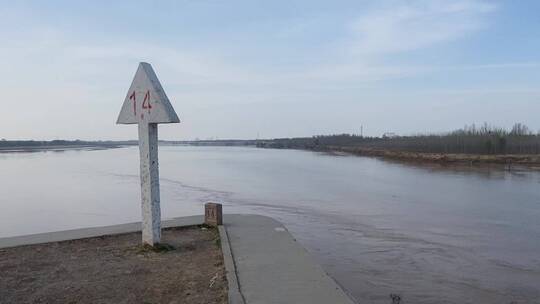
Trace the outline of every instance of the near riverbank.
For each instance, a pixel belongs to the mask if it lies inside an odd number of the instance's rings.
[[[182,217],[163,221],[162,243],[156,247],[141,246],[140,223],[133,223],[0,238],[0,303],[191,303],[220,304],[273,303],[352,304],[356,302],[329,276],[294,238],[281,223],[271,218],[258,215],[230,214],[224,216],[224,224],[216,228],[202,224],[203,216]]]
[[[196,226],[182,228],[172,228],[163,230],[163,241],[169,245],[154,251],[140,245],[140,232],[105,236],[0,249],[0,302],[4,303],[206,303],[215,304],[227,303],[227,284],[217,229],[212,229]]]

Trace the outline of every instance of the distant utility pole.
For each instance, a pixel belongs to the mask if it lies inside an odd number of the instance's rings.
[[[361,125],[361,137],[363,137],[363,125]]]

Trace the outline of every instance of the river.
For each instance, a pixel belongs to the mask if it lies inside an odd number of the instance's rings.
[[[271,216],[283,222],[294,236],[348,292],[361,303],[391,303],[390,294],[399,294],[405,303],[540,303],[540,172],[524,170],[506,171],[493,168],[461,168],[412,165],[356,156],[341,156],[305,151],[260,149],[248,147],[218,147],[160,146],[160,162],[162,218],[202,214],[204,201],[223,202],[225,213],[253,213]],[[140,217],[138,162],[137,146],[105,150],[75,150],[21,153],[0,153],[0,237],[138,221]]]

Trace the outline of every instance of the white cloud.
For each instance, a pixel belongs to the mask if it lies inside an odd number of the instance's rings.
[[[319,81],[327,85],[332,83],[348,86],[355,84],[408,77],[440,70],[440,67],[428,66],[417,66],[397,63],[385,64],[387,57],[408,51],[425,49],[441,43],[450,42],[464,37],[482,29],[487,26],[487,17],[497,9],[497,5],[475,0],[448,1],[438,0],[418,0],[404,3],[403,1],[381,1],[377,6],[372,8],[349,23],[348,29],[350,33],[348,40],[336,45],[334,54],[336,58],[329,63],[315,66],[305,72],[306,78]],[[452,67],[442,67],[447,70]]]
[[[351,34],[348,41],[326,47],[334,50],[321,54],[320,63],[309,66],[291,66],[277,69],[265,58],[261,58],[262,64],[251,65],[242,61],[232,62],[220,57],[219,53],[208,53],[195,49],[179,49],[157,44],[146,44],[143,39],[136,44],[119,39],[112,42],[88,41],[69,36],[60,29],[40,25],[16,33],[4,30],[0,37],[16,38],[16,43],[5,46],[0,51],[3,58],[12,58],[4,64],[15,72],[15,80],[28,79],[27,75],[32,74],[36,78],[40,77],[45,81],[56,80],[46,76],[53,68],[64,72],[60,79],[67,82],[82,83],[92,77],[115,79],[123,69],[129,70],[133,62],[149,60],[156,65],[166,67],[160,72],[170,76],[171,83],[184,86],[268,86],[286,88],[294,85],[298,88],[315,86],[319,88],[362,83],[409,76],[426,71],[430,68],[395,64],[389,65],[384,64],[384,55],[428,47],[441,42],[451,41],[480,29],[485,25],[485,16],[497,8],[493,5],[474,0],[448,1],[423,1],[406,2],[384,2],[350,23]],[[318,23],[303,20],[301,28],[292,31],[305,31],[305,26],[316,27]],[[36,64],[42,65],[42,69],[35,69]]]
[[[354,39],[351,43],[351,47],[354,52],[364,55],[369,54],[380,55],[429,47],[438,43],[447,42],[460,38],[480,29],[486,25],[485,17],[497,8],[494,4],[489,4],[482,1],[469,0],[459,1],[441,1],[412,1],[407,4],[392,1],[361,16],[351,24]]]

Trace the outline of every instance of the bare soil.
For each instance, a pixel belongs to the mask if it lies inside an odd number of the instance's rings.
[[[163,231],[162,242],[173,247],[164,246],[157,252],[141,246],[141,233],[134,233],[43,244],[0,249],[0,303],[210,303],[227,303],[227,285],[217,229],[201,227],[167,229]]]

